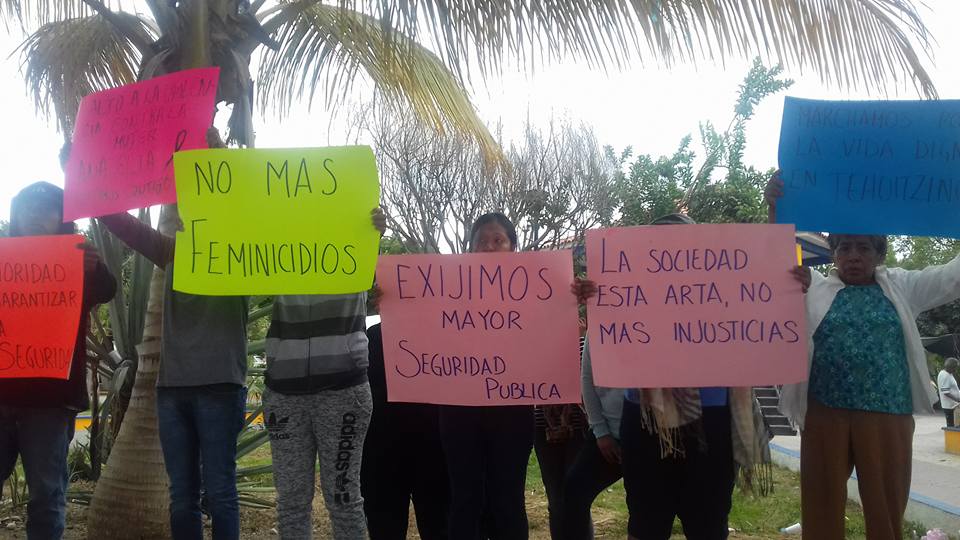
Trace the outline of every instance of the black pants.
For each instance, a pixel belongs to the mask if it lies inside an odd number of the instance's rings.
[[[584,432],[576,429],[570,439],[562,442],[547,442],[545,429],[537,428],[535,435],[534,446],[548,502],[549,523],[551,538],[556,540],[560,538],[562,527],[562,508],[564,495],[564,481],[568,471],[572,468],[577,456],[584,444]]]
[[[955,418],[954,413],[956,409],[942,409],[945,415],[946,421],[946,427],[955,427]]]
[[[562,518],[560,526],[561,533],[560,537],[553,535],[554,539],[561,538],[565,540],[593,540],[593,531],[591,509],[593,502],[601,492],[619,480],[622,476],[620,464],[612,464],[606,460],[600,452],[593,434],[588,432],[581,450],[566,477],[564,487],[564,498],[560,514]]]
[[[687,433],[682,437],[685,453],[682,457],[670,456],[662,459],[659,438],[643,429],[641,422],[641,406],[625,399],[621,427],[621,442],[623,454],[623,471],[629,514],[628,533],[639,540],[665,540],[670,538],[675,516],[680,518],[687,540],[725,540],[728,536],[728,517],[732,504],[732,493],[735,481],[735,466],[732,453],[731,418],[729,406],[703,408],[702,425],[706,447],[702,449],[695,434]]]
[[[440,413],[440,429],[451,485],[450,538],[458,540],[479,540],[481,536],[481,519],[484,514],[482,530],[492,540],[526,540],[528,536],[528,524],[525,506],[525,487],[527,466],[534,436],[533,408],[529,406],[478,407],[443,406]]]
[[[364,508],[371,540],[405,540],[407,535],[410,500],[414,505],[418,532],[423,540],[446,540],[448,536],[449,482],[439,432],[439,410],[435,405],[389,403],[375,410],[365,441],[361,474],[361,489],[364,499]]]

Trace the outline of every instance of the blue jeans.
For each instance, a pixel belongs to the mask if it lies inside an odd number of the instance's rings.
[[[21,457],[29,494],[27,509],[27,535],[29,539],[55,540],[62,537],[65,526],[65,495],[68,484],[68,469],[67,458],[69,446],[74,434],[76,411],[65,408],[44,408],[0,406],[0,493],[6,480],[12,474],[19,453]]]
[[[201,487],[206,497],[207,509],[212,519],[214,539],[233,540],[239,538],[239,509],[236,485],[236,458],[237,438],[243,426],[246,400],[246,389],[237,385],[224,384],[194,387],[158,387],[157,404],[160,440],[170,484],[170,511],[171,529],[174,540],[202,540]]]

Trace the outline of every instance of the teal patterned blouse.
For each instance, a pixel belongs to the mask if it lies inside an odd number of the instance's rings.
[[[847,286],[839,291],[828,312],[814,334],[814,354],[809,386],[810,393],[818,402],[829,407],[895,414],[911,414],[913,409],[905,342],[901,322],[895,308],[878,284],[864,286]]]

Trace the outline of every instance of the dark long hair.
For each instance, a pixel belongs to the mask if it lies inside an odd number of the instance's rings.
[[[518,238],[515,226],[503,213],[497,212],[492,212],[479,216],[473,224],[470,231],[469,242],[469,248],[472,252],[474,238],[479,229],[484,226],[491,223],[495,223],[503,227],[511,243],[512,248],[516,249],[518,242]]]

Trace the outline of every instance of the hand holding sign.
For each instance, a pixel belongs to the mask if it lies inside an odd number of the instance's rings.
[[[70,372],[81,312],[83,289],[83,266],[87,251],[78,248],[83,238],[78,235],[8,238],[0,238],[0,378],[45,378],[68,379]]]

